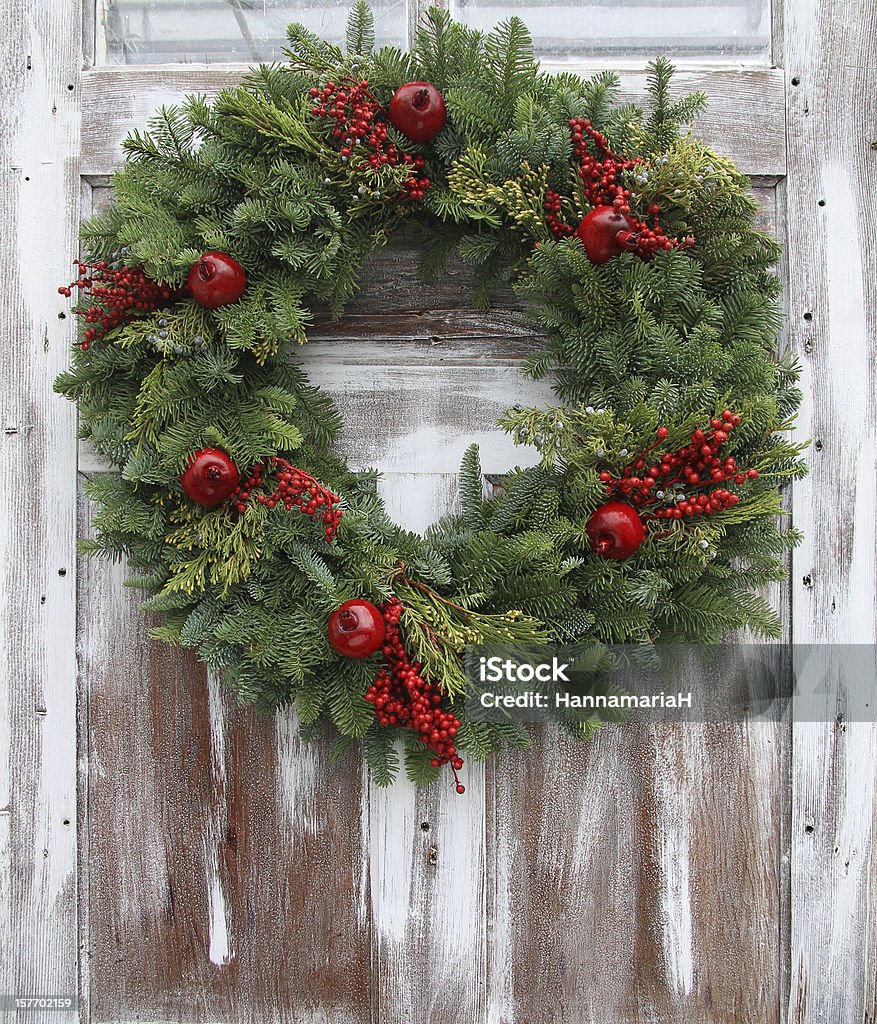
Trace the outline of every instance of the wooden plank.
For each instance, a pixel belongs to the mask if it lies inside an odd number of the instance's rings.
[[[591,744],[576,744],[549,727],[538,729],[531,751],[505,756],[487,765],[487,904],[489,939],[487,967],[488,1020],[521,1021],[549,1019],[576,1024],[583,1020],[711,1024],[741,1020],[778,1021],[783,1000],[784,964],[788,956],[788,860],[783,854],[788,828],[789,726],[781,721],[628,725],[603,731]],[[772,232],[778,224],[774,189],[760,191],[760,228]],[[774,587],[768,596],[781,611],[790,636],[787,588]]]
[[[777,833],[785,793],[780,785],[782,748],[776,723],[667,724],[655,726],[629,723],[605,730],[589,743],[576,743],[548,727],[538,730],[531,751],[506,755],[488,768],[487,866],[490,955],[487,973],[488,1021],[622,1021],[626,1024],[712,1024],[744,1020],[777,1021],[779,1012],[779,892],[781,872]]]
[[[0,451],[0,477],[7,500],[0,549],[4,601],[0,613],[0,690],[0,993],[78,997],[76,837],[75,491],[76,471],[75,410],[52,392],[53,377],[66,366],[70,322],[59,318],[66,305],[56,290],[69,277],[78,226],[79,91],[79,5],[73,0],[38,0],[26,6],[6,5],[1,49],[4,72],[0,86],[0,258],[3,264],[2,429]],[[55,1013],[28,1010],[28,1019],[38,1022],[58,1019]]]
[[[497,417],[512,404],[548,406],[554,402],[549,383],[522,379],[517,364],[509,359],[498,360],[496,365],[468,365],[452,357],[448,363],[420,360],[389,362],[387,353],[373,360],[374,348],[364,344],[365,357],[359,362],[352,348],[341,362],[336,348],[317,341],[302,350],[299,360],[313,382],[335,398],[345,417],[337,448],[356,469],[372,466],[385,473],[456,474],[466,448],[474,441],[480,445],[483,470],[487,473],[502,473],[517,465],[533,465],[539,459],[536,450],[528,446],[516,447],[510,436],[496,426]],[[107,471],[108,465],[84,442],[80,450],[80,470],[85,473]],[[412,491],[413,501],[429,500],[428,492],[419,488]],[[390,353],[404,347],[390,345]]]
[[[267,716],[235,707],[218,682],[191,656],[150,640],[136,594],[122,586],[125,566],[92,559],[81,566],[80,648],[82,679],[88,693],[89,923],[90,1021],[152,1020],[245,1022],[303,1020],[336,1024],[365,1024],[369,1019],[370,938],[367,901],[366,820],[361,817],[362,779],[359,763],[330,764],[327,740],[303,745],[290,713]],[[92,509],[84,501],[81,514],[86,534]]]
[[[83,74],[83,174],[96,176],[109,174],[122,160],[121,140],[134,128],[144,128],[147,119],[161,104],[174,103],[190,92],[213,94],[238,82],[245,68],[239,65],[174,65],[159,67],[101,67]],[[720,69],[708,66],[703,68],[686,68],[678,73],[674,86],[679,94],[702,89],[710,99],[710,107],[697,123],[697,131],[710,144],[736,161],[745,174],[775,176],[786,173],[783,73],[774,69]],[[642,102],[644,95],[645,75],[643,67],[622,65],[622,100]]]
[[[482,905],[485,880],[484,849],[484,768],[467,762],[464,766],[465,796],[454,793],[451,776],[427,790],[419,790],[403,779],[387,790],[372,788],[367,802],[373,951],[372,956],[373,1020],[382,1024],[451,1024],[484,1020],[483,993],[484,922]],[[429,473],[392,473],[385,477],[380,488],[391,513],[405,528],[421,530],[458,505],[456,473]]]
[[[793,487],[793,514],[806,539],[793,558],[793,638],[796,643],[874,644],[877,634],[875,511],[877,507],[877,413],[875,409],[877,350],[877,285],[872,270],[877,260],[874,131],[877,102],[872,86],[877,57],[872,5],[860,0],[829,5],[785,3],[777,23],[776,49],[787,70],[789,174],[785,187],[789,260],[789,340],[802,362],[804,400],[797,435],[812,438],[809,478]],[[791,954],[788,1020],[800,1024],[856,1024],[877,1019],[877,851],[877,727],[872,720],[852,720],[850,694],[840,690],[824,720],[795,722],[792,747],[791,890]]]
[[[485,772],[467,765],[465,799],[443,788],[420,793],[404,783],[387,792],[363,788],[358,809],[346,807],[349,819],[366,823],[353,863],[367,871],[366,900],[371,940],[370,1009],[375,1021],[527,1021],[563,1013],[557,1020],[607,1019],[612,1007],[618,1020],[712,1021],[754,1006],[767,1022],[776,1019],[782,936],[779,843],[784,750],[781,733],[763,725],[605,733],[594,745],[567,744],[553,733],[538,738],[536,751],[504,757]],[[389,473],[381,486],[393,517],[419,531],[454,503],[458,458],[473,435],[483,440],[486,471],[499,472],[528,453],[503,447],[491,425],[498,411],[511,402],[549,401],[550,393],[517,377],[516,363],[535,340],[506,305],[481,318],[469,311],[466,271],[453,265],[440,283],[425,288],[414,275],[414,254],[402,246],[376,255],[354,310],[337,324],[321,321],[300,357],[314,380],[341,398],[346,421],[342,449],[356,464],[376,463]],[[205,969],[191,966],[240,948],[224,857],[210,858],[229,816],[221,801],[214,812],[217,770],[208,767],[188,806],[205,808],[207,845],[173,843],[163,860],[179,872],[185,892],[202,892],[180,930],[202,921],[199,952],[186,951],[190,973],[171,976],[216,1012],[230,1012]],[[225,736],[219,695],[208,691],[207,710],[185,716],[193,745],[211,745],[204,735]],[[175,694],[193,668],[162,663],[122,671],[132,679],[170,672]],[[163,1020],[182,1011],[168,994],[144,1006]],[[236,981],[250,1009],[254,982],[241,961]],[[775,224],[772,191],[762,190],[763,226]],[[311,788],[322,795],[324,753],[318,750]],[[225,755],[224,787],[242,770]],[[109,630],[118,637],[142,627],[126,620]],[[270,949],[273,957],[286,956],[286,934]],[[118,733],[118,721],[94,729],[96,736]],[[94,672],[106,672],[107,652],[93,658]],[[158,755],[183,769],[179,755],[165,748]],[[93,607],[104,604],[99,587],[89,586]],[[740,905],[760,908],[740,925]],[[195,870],[188,863],[196,846],[202,857]],[[155,769],[155,751],[139,755]],[[257,756],[272,763],[259,738]],[[166,826],[162,820],[151,827],[159,838]],[[131,741],[149,751],[148,736]],[[112,934],[115,923],[103,922],[102,934]],[[255,840],[245,860],[260,855]],[[284,818],[276,807],[263,815]]]

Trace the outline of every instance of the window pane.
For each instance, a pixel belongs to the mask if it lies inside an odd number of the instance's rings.
[[[254,62],[281,59],[287,24],[296,20],[330,41],[339,42],[344,40],[347,16],[353,0],[201,0],[98,0],[105,39],[103,61],[112,64],[141,64],[207,62]],[[405,45],[407,21],[406,0],[372,0],[378,44]]]
[[[451,0],[454,16],[472,27],[487,30],[511,15],[517,15],[529,25],[539,57],[550,61],[611,55],[651,57],[660,52],[677,58],[728,60],[766,63],[769,58],[770,30],[770,0],[608,0],[555,2],[551,0]]]

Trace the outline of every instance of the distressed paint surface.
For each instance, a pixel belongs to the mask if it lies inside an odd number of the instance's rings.
[[[579,745],[546,731],[528,753],[507,755],[483,769],[467,766],[465,800],[444,787],[421,792],[404,782],[385,792],[365,785],[357,759],[330,768],[323,748],[301,747],[289,715],[277,715],[274,729],[249,735],[249,746],[263,771],[249,780],[252,804],[277,816],[293,849],[316,831],[314,817],[337,785],[349,794],[344,816],[323,823],[332,834],[355,827],[341,872],[294,882],[311,916],[340,915],[360,977],[355,999],[332,1008],[344,1020],[525,1022],[542,1018],[562,993],[558,1021],[600,1020],[611,1009],[618,1020],[729,1020],[755,1007],[764,1021],[779,1020],[779,962],[789,943],[782,912],[781,824],[785,813],[782,763],[786,733],[780,724],[609,729],[591,744]],[[323,323],[299,357],[314,379],[343,401],[346,423],[342,446],[358,465],[377,464],[385,473],[381,486],[392,515],[409,528],[422,529],[456,502],[456,463],[474,432],[484,442],[485,472],[496,473],[533,456],[490,427],[497,413],[510,403],[549,400],[544,385],[522,380],[516,366],[536,341],[516,310],[502,306],[485,318],[480,343],[475,323],[443,334],[438,326],[459,323],[458,310],[467,300],[464,269],[454,263],[441,286],[418,286],[419,312],[393,311],[391,284],[401,253],[391,250],[374,257],[367,276],[373,293],[358,297],[349,322]],[[149,907],[148,889],[168,886],[189,902],[204,935],[193,949],[182,926],[152,939],[172,946],[167,960],[191,965],[159,998],[136,966],[125,984],[156,1014],[182,1012],[174,993],[185,983],[204,994],[208,1006],[222,1007],[210,972],[230,968],[263,1019],[280,1020],[291,1004],[241,965],[240,878],[223,871],[222,830],[250,833],[256,822],[239,820],[225,793],[242,769],[229,758],[228,717],[237,717],[201,670],[174,656],[173,692],[186,695],[185,727],[157,753],[146,735],[137,740],[165,779],[160,788],[168,822],[179,820],[178,747],[206,744],[200,794],[186,805],[202,809],[187,842],[200,864],[196,872],[177,862],[177,849],[161,859],[154,882],[141,877],[125,899]],[[144,670],[95,653],[90,693],[139,675]],[[267,851],[259,863],[240,862],[240,871],[271,889],[288,869]],[[106,895],[93,896],[92,937],[97,952],[108,944]],[[324,936],[299,951],[313,974],[331,973]],[[288,921],[257,917],[274,950],[289,950]],[[143,628],[129,604],[124,624],[109,628],[110,636],[136,632],[136,651],[144,649]],[[388,325],[426,319],[430,328],[405,338]],[[101,857],[119,858],[117,831],[110,827]],[[774,225],[773,191],[764,190],[764,224]],[[148,715],[169,717],[155,697],[141,700]],[[375,336],[366,329],[369,304],[379,302]],[[354,890],[339,888],[348,870],[358,873]],[[168,687],[150,667],[148,686]],[[106,602],[96,581],[89,588],[102,607]],[[94,723],[94,741],[113,726]],[[250,857],[267,837],[250,837]],[[90,636],[100,649],[106,624]],[[759,908],[741,919],[740,907]]]
[[[75,549],[76,465],[75,412],[50,389],[53,377],[66,365],[70,323],[58,318],[64,306],[55,288],[68,277],[78,229],[79,99],[77,93],[79,5],[71,0],[37,0],[29,5],[5,5],[1,46],[3,74],[0,86],[0,257],[3,267],[3,328],[0,430],[0,475],[5,502],[0,544],[3,601],[0,610],[0,993],[77,996]],[[58,1015],[36,1011],[27,1016],[37,1023]]]
[[[743,171],[751,175],[780,176],[786,172],[783,72],[769,68],[721,69],[706,67],[680,70],[674,81],[678,94],[702,90],[710,98],[710,106],[697,123],[698,132],[708,142],[733,159]],[[175,102],[189,92],[213,94],[240,81],[245,66],[188,65],[153,68],[97,68],[84,73],[83,130],[90,143],[84,153],[83,173],[90,176],[109,174],[122,158],[121,140],[132,128],[142,128],[148,116],[163,104]],[[620,98],[626,102],[642,102],[646,81],[643,64],[626,64],[615,61],[607,65],[618,69],[621,80]],[[550,72],[553,64],[544,61],[543,67]],[[569,65],[558,65],[554,70],[566,70]]]
[[[84,1021],[300,1021],[304,1024],[605,1022],[872,1021],[877,1017],[877,866],[872,848],[877,794],[875,730],[855,722],[609,728],[585,746],[541,731],[533,748],[466,771],[466,798],[442,788],[375,790],[355,758],[331,766],[326,742],[303,745],[289,714],[268,718],[238,708],[195,660],[151,642],[121,566],[90,561],[79,577],[79,920]],[[874,268],[874,160],[863,125],[873,125],[874,17],[859,0],[824,11],[807,1],[774,11],[789,71],[789,169],[777,212],[771,182],[786,171],[784,75],[779,71],[693,71],[680,78],[680,89],[704,87],[715,99],[702,131],[762,182],[763,228],[788,232],[790,335],[806,362],[808,402],[800,431],[822,441],[811,481],[795,488],[795,518],[809,539],[796,558],[791,591],[796,638],[873,642],[875,562],[874,279],[850,258],[856,250]],[[0,129],[25,155],[64,154],[64,163],[40,164],[41,196],[56,194],[68,217],[49,219],[23,195],[19,162],[4,163],[3,243],[40,258],[13,253],[23,273],[13,288],[14,362],[4,379],[25,381],[4,397],[14,421],[32,425],[25,438],[3,435],[5,493],[14,492],[37,450],[46,458],[26,520],[9,524],[13,555],[28,572],[7,580],[5,687],[0,689],[0,982],[64,988],[76,971],[76,880],[72,826],[57,827],[59,812],[71,821],[76,779],[72,660],[73,576],[54,569],[72,564],[72,490],[59,467],[75,465],[71,409],[50,396],[50,381],[65,359],[62,321],[44,327],[45,310],[60,308],[44,253],[57,253],[61,280],[75,235],[76,96],[59,95],[57,123],[40,115],[69,64],[55,51],[36,91],[25,76],[5,82],[23,116]],[[537,340],[506,294],[488,317],[471,311],[466,269],[454,263],[436,288],[420,285],[413,250],[403,242],[377,258],[373,272],[341,323],[320,322],[300,359],[316,381],[345,400],[344,452],[358,464],[377,464],[391,515],[420,531],[454,503],[459,456],[473,437],[482,442],[485,472],[493,474],[533,457],[490,428],[506,403],[547,401],[545,386],[521,382],[514,366]],[[83,172],[98,180],[113,168],[123,132],[185,89],[211,89],[237,69],[87,72]],[[13,67],[22,37],[52,40],[72,16],[65,4],[44,13],[38,4],[11,24]],[[813,158],[814,111],[840,140]],[[854,494],[848,526],[826,535]],[[83,447],[80,469],[102,468]],[[88,534],[90,510],[81,504],[80,535]]]
[[[877,92],[877,10],[864,0],[850,0],[829,6],[810,0],[785,4],[781,42],[788,79],[789,176],[785,183],[790,273],[788,292],[789,338],[804,367],[800,435],[813,437],[810,477],[793,488],[793,515],[807,539],[794,555],[792,582],[793,637],[796,641],[844,645],[877,642],[877,546],[874,527],[877,504],[877,297],[874,193],[877,188]],[[877,799],[877,725],[857,718],[850,695],[838,688],[821,722],[796,722],[793,730],[790,852],[792,940],[788,1018],[796,1024],[860,1024],[877,1020]]]

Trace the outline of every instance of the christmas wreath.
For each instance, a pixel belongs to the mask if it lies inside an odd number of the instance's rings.
[[[346,52],[298,26],[289,27],[288,63],[252,69],[239,86],[164,109],[125,141],[126,163],[113,177],[114,206],[85,223],[77,287],[80,328],[70,368],[55,386],[79,405],[81,436],[120,470],[89,479],[86,492],[100,506],[88,551],[127,556],[148,610],[164,616],[155,637],[191,648],[247,702],[269,709],[292,703],[307,734],[324,726],[336,729],[335,757],[357,739],[377,784],[394,778],[402,748],[406,773],[417,783],[432,781],[449,764],[458,792],[463,755],[483,759],[504,743],[527,744],[519,723],[477,721],[467,713],[464,650],[474,644],[632,645],[646,655],[667,642],[714,642],[740,627],[775,638],[781,623],[757,590],[785,575],[784,554],[798,534],[778,526],[782,482],[803,472],[799,448],[784,438],[799,403],[796,366],[778,354],[778,244],[754,228],[756,207],[744,175],[682,128],[705,104],[701,94],[670,98],[671,65],[659,59],[650,66],[648,111],[617,103],[615,76],[541,72],[525,25],[514,17],[486,36],[433,9],[418,31],[413,52],[375,47],[371,13],[362,3],[351,12]],[[437,272],[452,248],[477,269],[476,304],[486,305],[493,285],[510,280],[546,340],[524,369],[535,378],[552,374],[558,406],[508,409],[499,423],[517,442],[538,448],[538,465],[511,469],[486,501],[477,447],[467,449],[460,474],[461,510],[417,536],[394,525],[382,505],[374,472],[352,472],[333,450],[340,413],[294,363],[316,308],[340,316],[366,257],[404,224],[421,234],[425,272]],[[560,724],[582,739],[600,723],[557,712]]]

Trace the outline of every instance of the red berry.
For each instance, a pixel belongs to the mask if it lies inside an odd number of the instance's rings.
[[[635,509],[624,502],[609,502],[596,509],[589,519],[586,527],[592,548],[596,553],[608,559],[622,561],[632,556],[642,543],[645,535],[643,523]]]
[[[242,296],[247,284],[246,274],[240,264],[225,252],[211,251],[203,254],[190,270],[186,283],[188,291],[197,302],[209,309],[213,309],[236,302]]]
[[[629,219],[611,206],[599,206],[588,213],[578,226],[577,235],[582,242],[590,261],[595,264],[602,264],[630,249],[622,232],[629,235],[634,227]]]
[[[329,643],[337,653],[350,658],[364,658],[374,653],[383,645],[385,636],[385,623],[380,611],[374,604],[362,599],[354,599],[344,603],[330,615],[328,623],[328,635]]]
[[[444,128],[446,121],[446,107],[442,95],[435,86],[427,82],[409,82],[399,87],[392,98],[389,107],[389,117],[392,124],[412,141],[419,142],[427,142],[436,137]]]
[[[212,506],[218,504],[230,496],[237,489],[239,482],[238,470],[228,454],[220,449],[208,448],[196,452],[180,479],[183,491],[192,501],[207,506]]]

